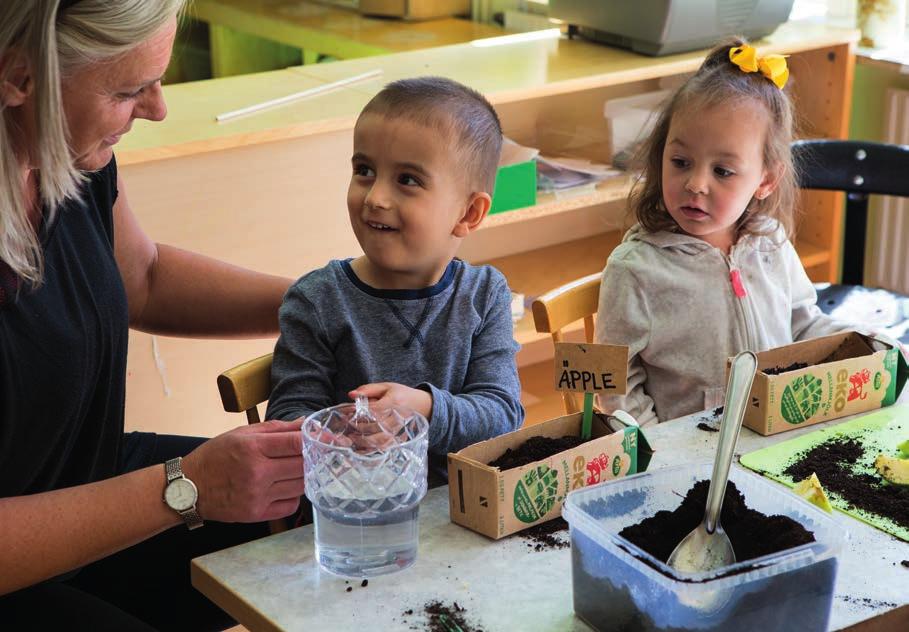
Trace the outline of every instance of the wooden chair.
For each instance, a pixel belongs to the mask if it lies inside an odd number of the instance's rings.
[[[241,364],[225,371],[217,377],[217,383],[221,398],[223,407],[226,412],[245,412],[249,424],[261,422],[257,406],[268,399],[271,391],[271,370],[273,354],[269,353]],[[272,534],[286,531],[288,526],[283,519],[268,521]]]
[[[217,383],[224,410],[228,412],[245,412],[249,423],[257,423],[261,420],[257,406],[268,399],[271,391],[271,370],[273,354],[269,353],[227,370],[220,374],[217,379]]]
[[[582,319],[584,323],[585,338],[586,342],[593,342],[594,332],[594,316],[598,310],[599,294],[602,273],[598,272],[570,282],[546,293],[535,300],[531,305],[536,332],[551,334],[554,343],[563,341],[563,329],[568,325]],[[563,392],[562,396],[567,414],[579,412],[581,407],[574,393]]]

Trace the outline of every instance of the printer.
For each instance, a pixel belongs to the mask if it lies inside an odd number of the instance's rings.
[[[567,23],[583,37],[649,55],[664,55],[711,47],[726,36],[741,35],[750,40],[756,40],[773,32],[777,26],[788,19],[794,0],[549,0],[549,16]]]

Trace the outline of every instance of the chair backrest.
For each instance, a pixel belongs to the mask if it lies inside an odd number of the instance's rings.
[[[594,332],[594,317],[598,308],[600,284],[603,274],[598,272],[565,284],[537,298],[532,304],[532,310],[535,327],[538,332],[550,334],[554,343],[563,341],[563,328],[583,318],[585,337],[586,342],[593,342]],[[566,413],[570,414],[581,410],[578,400],[573,393],[562,392]]]
[[[224,410],[228,412],[245,412],[249,423],[256,423],[260,421],[257,405],[267,400],[271,391],[271,370],[273,354],[269,353],[239,365],[225,371],[218,376],[217,382]]]
[[[269,353],[241,364],[225,371],[216,378],[224,410],[228,412],[245,412],[249,424],[258,423],[261,419],[259,415],[257,405],[267,400],[271,391],[271,370],[273,354]],[[271,533],[279,533],[287,530],[288,526],[283,520],[270,520],[269,524]]]
[[[876,194],[909,197],[909,146],[872,142],[818,139],[795,141],[791,147],[800,187],[804,189],[814,189],[840,191],[847,193],[842,280],[844,284],[859,285],[863,283],[867,222],[868,194]]]
[[[860,141],[814,139],[795,141],[791,146],[801,188],[843,191],[853,193],[909,196],[909,146]]]

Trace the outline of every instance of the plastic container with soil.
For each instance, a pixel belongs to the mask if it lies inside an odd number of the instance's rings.
[[[773,482],[734,466],[729,477],[744,497],[747,506],[764,514],[789,516],[813,534],[816,541],[706,573],[686,575],[676,571],[619,535],[624,528],[637,524],[660,511],[672,511],[680,505],[681,499],[696,482],[710,478],[713,463],[709,462],[660,469],[576,490],[568,495],[562,511],[570,527],[574,611],[596,630],[735,630],[739,632],[777,630],[826,631],[829,618],[837,568],[837,556],[846,537],[842,528],[830,516]]]

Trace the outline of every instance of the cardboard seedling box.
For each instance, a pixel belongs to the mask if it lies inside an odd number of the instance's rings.
[[[451,521],[496,539],[560,516],[562,503],[571,490],[645,470],[653,451],[638,427],[628,426],[613,418],[597,413],[592,414],[589,440],[575,447],[525,465],[505,470],[487,465],[511,449],[516,449],[535,436],[557,439],[568,436],[582,437],[583,416],[581,412],[546,421],[470,446],[448,456],[448,466]],[[595,394],[621,395],[627,391],[627,346],[593,344],[555,343],[554,384],[555,390]]]
[[[615,432],[607,425],[607,416],[597,413],[593,415],[591,440],[576,447],[526,465],[504,471],[486,464],[501,456],[508,448],[515,449],[533,436],[556,438],[581,435],[582,412],[554,419],[472,445],[448,456],[448,466],[451,521],[495,539],[500,538],[560,516],[562,503],[570,490],[646,470],[653,451],[638,427],[628,427]]]
[[[845,332],[775,348],[757,354],[758,364],[743,422],[745,426],[763,435],[770,435],[875,409],[894,403],[905,385],[909,370],[899,349],[885,341],[855,332]],[[774,375],[764,372],[769,369],[786,368],[796,363],[807,363],[806,367]]]

